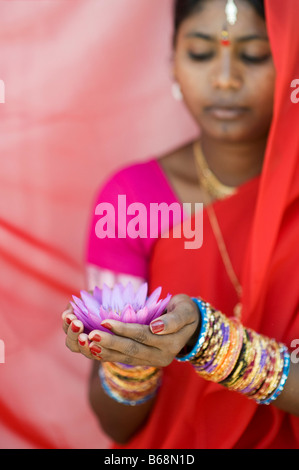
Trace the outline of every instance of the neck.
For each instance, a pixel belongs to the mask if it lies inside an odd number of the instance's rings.
[[[267,137],[262,139],[250,142],[243,142],[239,143],[218,141],[205,135],[201,135],[201,143],[204,156],[210,169],[220,181],[222,183],[229,186],[239,186],[244,183],[257,176],[261,173],[267,144]]]

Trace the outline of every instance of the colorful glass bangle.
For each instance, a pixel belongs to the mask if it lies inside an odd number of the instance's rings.
[[[206,380],[222,384],[230,390],[243,394],[257,403],[267,405],[274,402],[284,389],[288,377],[290,366],[290,355],[285,345],[245,327],[235,319],[229,318],[200,299],[193,299],[199,310],[202,320],[199,337],[195,346],[190,353],[185,356],[176,359],[181,362],[190,362],[193,366],[196,373]]]
[[[134,406],[142,404],[146,402],[152,398],[156,395],[156,390],[152,393],[141,398],[137,400],[132,400],[123,398],[122,396],[118,394],[110,388],[106,380],[104,371],[100,368],[99,373],[99,374],[101,381],[102,386],[105,392],[109,397],[113,399],[119,403],[130,406]]]
[[[208,329],[209,323],[208,304],[207,304],[201,300],[196,298],[191,298],[197,306],[199,310],[201,318],[201,327],[198,339],[194,347],[191,352],[186,355],[182,357],[176,357],[176,360],[180,362],[186,362],[190,361],[196,357],[199,353],[205,341],[206,336]]]
[[[282,392],[286,383],[289,374],[290,364],[290,355],[286,347],[284,345],[284,362],[283,373],[279,384],[277,388],[273,394],[269,397],[267,399],[261,400],[257,400],[257,403],[265,405],[268,405],[275,401]]]
[[[119,403],[126,405],[133,406],[139,405],[155,397],[161,384],[162,378],[162,370],[154,367],[144,367],[140,366],[132,367],[117,363],[109,363],[107,362],[102,364],[99,370],[99,376],[103,389],[108,396]]]

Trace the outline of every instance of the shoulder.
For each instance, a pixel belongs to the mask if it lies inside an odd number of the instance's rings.
[[[108,176],[104,181],[99,190],[99,197],[103,192],[117,194],[121,191],[132,193],[138,193],[148,183],[159,177],[159,167],[157,159],[152,158],[144,161],[134,163],[122,167]]]
[[[129,202],[140,202],[147,204],[151,202],[168,201],[172,202],[174,195],[173,189],[177,189],[179,195],[181,191],[181,185],[186,186],[190,185],[195,173],[190,164],[192,157],[190,154],[190,144],[189,144],[172,151],[170,151],[155,158],[150,158],[121,167],[106,178],[97,193],[96,202],[98,203],[103,201],[107,202],[116,203],[119,195],[126,195]]]
[[[160,158],[151,158],[143,161],[124,166],[106,178],[104,182],[100,187],[97,193],[96,202],[97,204],[102,201],[109,202],[113,204],[117,204],[119,195],[125,195],[128,203],[140,202],[146,205],[152,202],[167,201],[173,197],[173,194],[170,185],[168,176],[164,169]]]

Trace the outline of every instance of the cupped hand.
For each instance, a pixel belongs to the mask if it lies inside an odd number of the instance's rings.
[[[100,351],[99,347],[95,344],[91,344],[88,335],[84,331],[84,327],[83,323],[79,320],[77,318],[73,311],[71,304],[69,304],[66,309],[62,314],[62,328],[66,335],[65,343],[68,349],[73,352],[82,354],[90,359],[99,359],[98,354]],[[94,331],[94,338],[99,341],[100,337]]]
[[[63,328],[66,334],[66,346],[73,352],[80,353],[90,359],[111,362],[119,362],[131,365],[139,365],[161,367],[169,365],[185,346],[194,340],[195,343],[200,325],[200,316],[197,307],[190,297],[182,294],[172,297],[168,305],[166,313],[148,325],[144,325],[129,323],[124,323],[109,319],[102,322],[102,326],[107,327],[107,333],[96,329],[88,335],[84,333],[84,326],[75,316],[70,305],[62,314]]]
[[[182,294],[173,297],[169,303],[166,313],[154,321],[149,326],[137,324],[124,323],[113,320],[107,320],[101,323],[114,334],[113,335],[102,331],[94,331],[89,334],[89,348],[93,357],[103,361],[114,362],[119,362],[131,365],[139,365],[160,367],[164,367],[170,364],[182,349],[194,338],[195,343],[200,323],[200,317],[197,306],[188,296]],[[86,355],[86,349],[83,351],[80,345],[82,353]]]

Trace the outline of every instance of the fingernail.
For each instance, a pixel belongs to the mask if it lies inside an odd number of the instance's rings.
[[[66,317],[65,320],[68,325],[70,325],[72,321],[69,317]]]
[[[78,333],[80,330],[81,326],[77,324],[74,322],[71,323],[71,328],[74,333]]]
[[[100,324],[102,325],[100,326],[102,326],[107,329],[111,331],[112,331],[112,327],[110,323],[104,322]]]
[[[102,349],[99,347],[95,345],[92,345],[90,348],[90,349],[92,353],[92,354],[97,355],[101,353]]]
[[[90,340],[96,342],[100,342],[101,340],[101,336],[98,334],[96,334],[90,338]]]
[[[82,346],[84,346],[86,342],[86,338],[83,338],[79,336],[78,339],[79,344]]]
[[[155,321],[153,321],[150,325],[150,326],[152,333],[156,334],[162,332],[164,329],[164,325],[163,321],[159,320]]]

